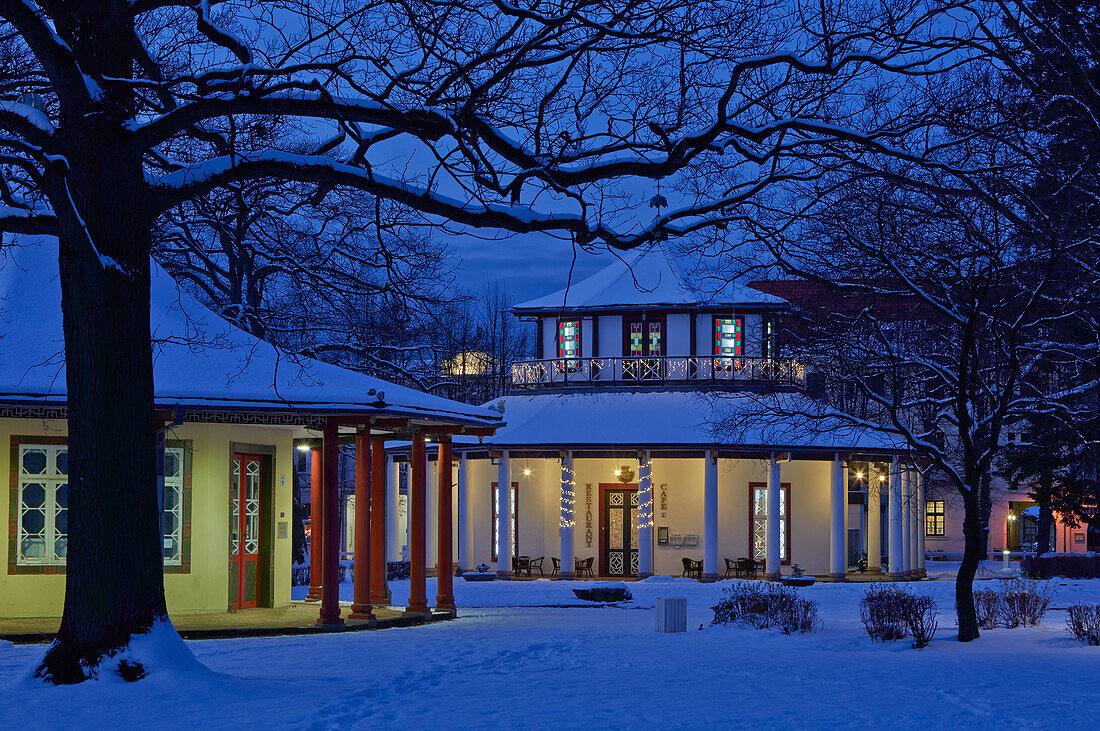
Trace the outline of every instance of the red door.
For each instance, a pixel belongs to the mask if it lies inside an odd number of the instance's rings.
[[[261,460],[257,455],[234,454],[232,460],[230,540],[230,606],[234,609],[253,608],[258,606],[259,557],[261,540],[260,500],[262,479]]]

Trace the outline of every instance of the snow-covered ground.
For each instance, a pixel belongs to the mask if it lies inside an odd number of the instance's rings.
[[[1055,581],[1055,607],[1041,627],[987,631],[977,643],[954,642],[953,581],[923,581],[912,588],[935,597],[942,613],[940,631],[930,648],[917,652],[906,642],[872,644],[858,625],[858,602],[867,585],[826,584],[799,591],[820,602],[824,627],[811,635],[787,637],[768,631],[709,627],[710,609],[729,582],[706,585],[689,580],[657,578],[628,585],[636,599],[623,607],[547,607],[576,603],[570,582],[455,583],[461,619],[422,627],[318,636],[189,642],[190,650],[213,672],[131,684],[104,682],[69,688],[47,688],[23,679],[44,648],[0,644],[0,680],[5,728],[137,725],[153,727],[272,725],[280,727],[339,728],[362,726],[454,728],[475,726],[568,727],[874,727],[1039,727],[1087,721],[1100,705],[1100,648],[1080,646],[1066,634],[1063,607],[1078,601],[1100,602],[1100,581]],[[689,633],[670,636],[653,632],[655,598],[666,596],[687,596]],[[408,582],[394,583],[395,601],[408,594]],[[944,576],[956,567],[929,565]]]

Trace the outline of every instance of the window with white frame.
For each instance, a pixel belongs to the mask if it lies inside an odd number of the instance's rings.
[[[18,449],[18,486],[17,495],[19,514],[17,526],[17,563],[21,565],[64,565],[67,552],[68,466],[67,447],[63,445],[47,445],[23,444]]]
[[[180,565],[182,558],[184,507],[184,451],[182,447],[166,447],[164,451],[163,536],[163,562],[168,565]]]

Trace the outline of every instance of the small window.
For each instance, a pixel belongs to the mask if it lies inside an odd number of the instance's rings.
[[[182,562],[183,547],[184,495],[184,449],[180,447],[166,447],[164,451],[163,540],[163,560],[166,565],[178,565]]]
[[[578,319],[569,321],[560,321],[558,325],[558,356],[561,361],[558,365],[558,371],[574,371],[579,369],[582,352],[581,323]]]
[[[661,356],[661,322],[649,322],[649,355],[654,356]]]
[[[629,345],[629,355],[632,357],[644,356],[643,322],[630,322]]]
[[[926,536],[931,537],[941,537],[945,536],[945,501],[939,500],[926,501]]]

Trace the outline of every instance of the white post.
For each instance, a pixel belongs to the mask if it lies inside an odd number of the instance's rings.
[[[428,574],[438,576],[438,543],[437,538],[439,529],[438,520],[439,472],[442,468],[437,459],[433,461],[428,458],[431,454],[438,454],[436,442],[426,443],[425,454],[425,473],[427,481],[426,500],[427,511],[426,530],[427,541],[426,554],[426,567]]]
[[[846,555],[845,514],[847,509],[846,500],[846,486],[844,480],[844,467],[839,453],[835,454],[831,465],[830,478],[830,556],[829,573],[831,578],[843,580],[846,576]]]
[[[717,451],[707,451],[704,456],[704,535],[703,580],[714,581],[718,576],[717,558],[718,554],[718,492]]]
[[[909,472],[904,465],[899,465],[899,487],[902,499],[901,510],[901,527],[902,552],[901,571],[905,578],[911,578],[912,558],[911,544],[912,530],[911,512],[912,508],[910,497]]]
[[[882,573],[881,558],[881,545],[882,541],[881,530],[881,499],[883,482],[878,474],[871,475],[871,468],[869,462],[867,480],[868,491],[867,500],[867,528],[866,532],[867,552],[867,573]]]
[[[918,539],[917,562],[917,569],[919,574],[922,578],[927,575],[925,561],[926,513],[926,501],[924,479],[919,470],[914,470],[914,478],[916,482],[917,490],[917,533]]]
[[[911,578],[920,578],[919,565],[919,537],[923,527],[919,521],[920,511],[917,474],[910,466],[906,467],[909,497],[908,501],[910,529],[909,534],[910,541],[909,560],[908,566]]]
[[[509,452],[506,450],[500,453],[498,464],[498,489],[497,500],[498,532],[497,536],[498,548],[497,573],[498,577],[507,579],[512,576],[512,544],[511,529],[512,525],[511,504],[511,486],[509,462]]]
[[[467,474],[468,462],[466,452],[459,452],[457,476],[458,550],[459,567],[462,572],[472,571],[472,535],[473,531],[471,510],[469,504],[469,492],[467,486]]]
[[[399,493],[399,465],[391,455],[388,459],[386,470],[386,530],[387,534],[386,545],[386,561],[399,561],[401,557],[404,538],[401,532],[398,513]]]
[[[561,453],[560,501],[560,566],[558,577],[562,579],[575,579],[574,528],[577,516],[576,495],[576,483],[573,471],[573,456],[571,451],[565,451]]]
[[[889,503],[888,537],[889,543],[889,572],[892,579],[899,580],[904,579],[902,520],[902,492],[897,458],[893,457],[888,477]]]
[[[639,474],[638,509],[636,514],[638,537],[638,567],[637,578],[641,579],[651,576],[653,572],[653,514],[652,467],[649,450],[639,453]]]
[[[781,528],[780,501],[780,467],[773,452],[769,458],[767,472],[767,489],[766,502],[767,520],[766,543],[766,574],[768,578],[777,579],[781,574],[780,534]]]

